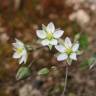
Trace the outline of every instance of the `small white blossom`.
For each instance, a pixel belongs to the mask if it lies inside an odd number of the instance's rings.
[[[55,27],[53,23],[51,21],[47,26],[47,27],[44,25],[42,25],[42,30],[37,30],[36,32],[37,36],[41,39],[41,44],[44,46],[50,46],[48,47],[55,45],[57,45],[58,41],[59,38],[63,35],[64,31],[59,29],[55,29]]]
[[[27,59],[27,51],[24,45],[24,43],[17,39],[16,38],[16,43],[12,43],[13,47],[14,47],[13,50],[15,51],[13,55],[14,60],[15,59],[19,59],[19,64],[24,63],[26,63]]]
[[[57,57],[58,62],[59,61],[70,60],[77,60],[77,54],[79,47],[79,43],[72,44],[71,40],[69,39],[71,38],[66,37],[64,42],[61,44],[55,46],[55,47],[59,52],[60,53]]]

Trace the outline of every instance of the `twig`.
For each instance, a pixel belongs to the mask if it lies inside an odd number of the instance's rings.
[[[65,96],[66,89],[67,85],[68,73],[68,66],[66,66],[66,75],[64,84],[64,88],[62,93],[61,96]]]

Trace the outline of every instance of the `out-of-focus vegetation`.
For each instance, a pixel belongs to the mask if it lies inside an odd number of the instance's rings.
[[[96,69],[95,64],[96,58],[93,53],[96,53],[96,27],[95,29],[96,21],[96,4],[95,0],[0,0],[0,96],[60,96],[61,92],[63,91],[65,75],[65,68],[62,62],[57,62],[55,57],[54,56],[55,51],[53,48],[53,51],[49,52],[47,48],[40,50],[39,50],[32,52],[32,53],[28,59],[28,63],[34,59],[35,59],[35,61],[32,66],[31,69],[32,72],[30,77],[30,70],[25,68],[26,64],[22,69],[20,69],[18,74],[17,72],[17,77],[20,76],[19,78],[21,78],[24,74],[24,80],[17,81],[15,77],[17,71],[20,66],[19,66],[18,62],[12,59],[13,51],[11,43],[13,43],[15,38],[21,39],[24,43],[28,44],[32,44],[32,45],[34,49],[38,47],[39,46],[41,46],[36,43],[37,38],[36,35],[36,30],[41,27],[42,23],[43,24],[47,25],[50,21],[54,22],[57,28],[59,27],[63,29],[65,32],[62,38],[65,38],[65,36],[68,36],[74,40],[74,36],[79,33],[80,35],[79,42],[80,40],[80,45],[82,53],[77,62],[73,62],[71,67],[70,68],[68,76],[68,83],[66,92],[66,96],[96,96]],[[28,73],[28,77],[27,79],[25,75],[27,71]],[[92,69],[89,70],[91,64],[93,64]],[[24,71],[25,69],[25,73],[21,74],[23,69]],[[46,66],[48,69],[45,68]]]

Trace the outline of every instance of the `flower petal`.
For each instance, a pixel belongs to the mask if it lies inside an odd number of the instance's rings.
[[[57,45],[58,41],[56,39],[52,39],[50,42],[51,45]]]
[[[43,40],[42,39],[41,44],[44,46],[49,45],[50,41],[47,39]]]
[[[72,45],[71,41],[69,37],[67,37],[66,36],[65,41],[64,43],[67,48],[71,48],[72,46]]]
[[[20,58],[21,56],[21,54],[18,54],[16,51],[13,55],[13,58],[16,59]]]
[[[64,31],[62,30],[58,30],[53,33],[54,38],[59,38],[63,35]]]
[[[42,30],[37,30],[36,33],[39,38],[42,39],[46,38],[46,32],[45,32]]]
[[[50,32],[54,33],[55,29],[55,27],[53,23],[51,22],[47,25],[47,29],[49,33]]]
[[[17,48],[16,43],[12,43],[13,47]]]
[[[72,53],[70,56],[70,59],[75,60],[77,60],[76,53]]]
[[[68,57],[69,56],[65,53],[63,54],[58,55],[57,60],[60,61],[66,60]]]
[[[25,55],[24,59],[25,57],[24,62],[25,64],[27,61],[28,55],[26,50]]]
[[[14,48],[15,49],[20,48],[24,48],[24,43],[17,39],[15,39],[16,41],[17,42],[13,43],[12,44]]]
[[[22,64],[24,62],[25,56],[22,56],[19,61],[19,64]]]
[[[16,46],[19,47],[24,47],[24,43],[21,41],[17,39],[15,39],[16,41]]]
[[[22,57],[20,59],[19,64],[24,63],[22,62],[26,63],[27,59],[27,51],[25,49],[22,53]]]
[[[63,52],[65,52],[66,48],[62,45],[56,45],[55,47],[58,51],[62,53]]]
[[[77,43],[75,44],[74,44],[72,48],[73,52],[74,52],[78,51],[79,47],[79,44]]]

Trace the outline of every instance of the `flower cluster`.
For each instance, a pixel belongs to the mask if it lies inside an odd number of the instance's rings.
[[[41,44],[44,46],[49,46],[50,49],[50,45],[51,46],[55,45],[56,50],[59,51],[59,55],[57,56],[57,60],[60,61],[68,60],[67,61],[73,60],[77,60],[77,57],[76,57],[79,47],[79,43],[74,43],[73,45],[69,37],[66,37],[64,41],[65,42],[58,42],[61,40],[59,40],[62,35],[63,35],[64,31],[59,29],[55,29],[55,27],[53,23],[52,22],[48,24],[47,27],[44,25],[42,26],[42,30],[37,30],[37,35],[40,39],[41,40]]]
[[[61,43],[60,41],[62,40],[60,38],[63,36],[64,32],[64,31],[60,29],[61,28],[56,29],[54,24],[51,22],[47,25],[48,26],[42,25],[42,29],[41,30],[37,30],[36,33],[37,37],[39,38],[40,42],[42,45],[43,46],[48,46],[50,49],[51,50],[54,45],[56,49],[58,52],[59,52],[57,58],[58,61],[62,61],[67,60],[68,64],[70,64],[69,61],[76,60],[77,60],[77,55],[79,54],[77,54],[79,47],[79,43],[77,42],[72,44],[72,43],[69,37],[66,37],[64,41],[63,39]],[[20,59],[19,64],[24,63],[26,63],[27,59],[28,56],[27,51],[25,47],[24,43],[19,40],[16,39],[16,43],[13,43],[15,54],[14,52],[13,58],[19,59],[19,61]]]

